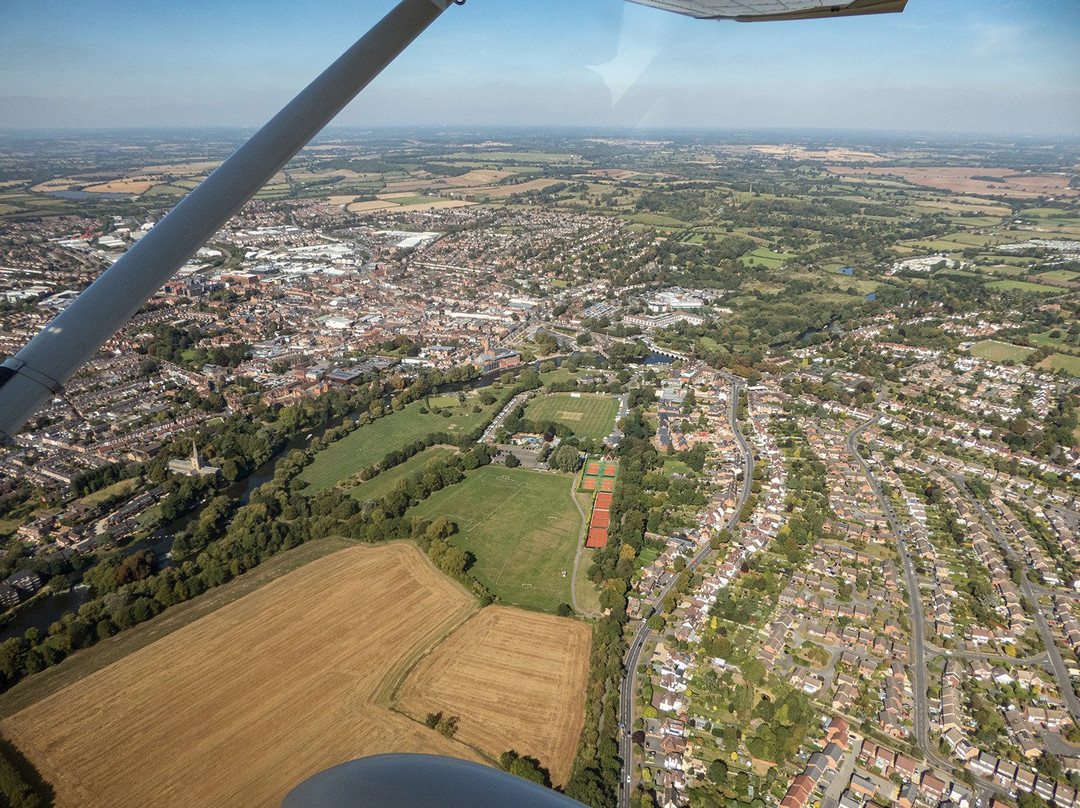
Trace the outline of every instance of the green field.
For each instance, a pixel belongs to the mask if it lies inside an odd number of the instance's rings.
[[[576,398],[568,394],[554,394],[533,399],[527,404],[525,418],[536,421],[554,421],[570,427],[578,437],[602,439],[612,432],[618,403],[612,397],[584,394]]]
[[[1070,282],[1080,278],[1080,273],[1068,270],[1060,269],[1041,273],[1035,277],[1042,279],[1062,281]]]
[[[79,500],[84,505],[93,505],[104,501],[114,497],[124,497],[129,495],[138,487],[140,480],[135,478],[121,480],[88,495]]]
[[[348,491],[351,496],[361,501],[378,499],[384,496],[393,489],[397,481],[424,470],[429,461],[439,458],[447,459],[456,453],[456,449],[442,446],[428,448],[398,466],[383,472],[371,479],[353,487]]]
[[[571,576],[582,520],[571,498],[571,477],[492,465],[467,472],[466,480],[436,493],[409,511],[409,515],[432,519],[441,515],[459,526],[451,541],[472,553],[477,559],[469,571],[506,604],[553,613],[560,603],[571,603]]]
[[[1029,342],[1038,347],[1048,346],[1055,347],[1060,347],[1065,345],[1065,340],[1067,336],[1066,327],[1059,327],[1059,328],[1028,335]],[[1057,338],[1050,336],[1056,330],[1061,333]]]
[[[589,372],[588,370],[579,370],[572,372],[562,368],[558,368],[555,370],[539,374],[541,381],[547,388],[551,385],[581,378]]]
[[[319,453],[301,475],[301,479],[310,484],[303,493],[314,494],[331,487],[366,467],[378,462],[390,451],[433,432],[447,431],[453,434],[467,433],[482,423],[493,411],[496,405],[481,408],[479,414],[472,411],[473,406],[478,400],[473,396],[464,403],[442,409],[450,413],[450,417],[420,412],[424,402],[414,402],[401,411],[383,417],[356,430]]]
[[[691,469],[682,461],[673,459],[665,459],[662,470],[663,473],[669,476],[673,474],[680,474],[689,477],[692,473]]]
[[[1020,266],[1005,264],[998,264],[990,266],[975,266],[978,271],[988,274],[1011,277],[1027,275],[1029,271],[1026,265]]]
[[[998,362],[1010,360],[1020,362],[1033,352],[1032,348],[1013,345],[993,340],[983,340],[973,345],[970,350],[972,356]]]
[[[771,251],[763,247],[759,247],[752,252],[741,257],[740,260],[743,264],[748,266],[752,264],[772,269],[779,267],[791,257]]]
[[[1010,280],[1003,280],[994,282],[987,284],[987,288],[1003,291],[1016,291],[1036,293],[1061,293],[1065,290],[1059,287],[1052,286],[1024,281]]]
[[[1071,376],[1076,377],[1080,377],[1080,357],[1058,353],[1054,353],[1040,364],[1040,367],[1054,370],[1063,369]]]

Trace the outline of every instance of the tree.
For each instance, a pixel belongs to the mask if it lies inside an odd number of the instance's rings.
[[[507,468],[516,468],[520,466],[521,462],[519,458],[513,453],[509,452],[506,456],[504,463]]]
[[[581,468],[583,461],[577,448],[576,447],[564,444],[554,451],[548,460],[549,466],[557,470],[572,473],[577,471]]]
[[[728,765],[722,760],[718,759],[710,763],[707,772],[708,779],[715,784],[720,784],[725,783],[728,775]]]
[[[766,673],[763,663],[756,659],[749,659],[742,667],[743,675],[746,681],[754,685],[760,685],[764,680]]]

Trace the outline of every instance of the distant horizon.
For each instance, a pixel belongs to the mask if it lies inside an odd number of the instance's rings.
[[[451,8],[338,117],[338,125],[370,127],[437,127],[542,126],[620,128],[637,130],[798,128],[962,133],[1045,137],[1080,136],[1080,3],[1070,0],[984,2],[980,0],[910,0],[904,14],[783,23],[704,22],[617,0],[549,0],[544,5],[473,0]],[[45,0],[8,7],[0,40],[0,130],[260,126],[393,6],[393,0],[323,0],[300,8],[287,0],[226,0],[207,9],[155,0],[105,0],[75,9],[59,0]]]
[[[933,138],[943,140],[975,141],[983,139],[1045,142],[1067,144],[1080,144],[1080,133],[1047,134],[978,130],[932,130],[920,129],[792,126],[656,126],[631,128],[582,124],[558,125],[437,123],[425,124],[343,124],[331,123],[310,142],[314,143],[344,135],[364,133],[412,133],[456,135],[501,133],[519,135],[571,135],[579,137],[617,137],[630,139],[643,136],[795,136],[808,138],[817,137],[877,137]],[[72,134],[120,135],[129,134],[147,135],[178,133],[215,133],[247,136],[258,130],[259,126],[233,124],[177,125],[86,126],[13,128],[0,126],[0,137],[9,138],[32,136],[60,136]]]

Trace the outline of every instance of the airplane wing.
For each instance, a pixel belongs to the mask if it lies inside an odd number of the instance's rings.
[[[841,2],[826,0],[628,0],[639,4],[686,15],[700,19],[727,19],[745,22],[823,18],[904,11],[907,0],[848,0]]]

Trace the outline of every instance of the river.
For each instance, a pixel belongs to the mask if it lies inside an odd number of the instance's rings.
[[[0,641],[23,635],[28,628],[35,627],[44,634],[52,623],[60,620],[65,612],[75,611],[90,598],[91,592],[87,587],[76,587],[60,593],[50,593],[46,591],[19,607],[0,631]],[[253,490],[273,478],[276,463],[294,449],[303,448],[315,437],[341,424],[343,419],[339,417],[333,419],[326,425],[292,438],[266,462],[260,466],[246,479],[237,481],[217,493],[239,499],[241,504],[247,503]],[[177,536],[199,517],[202,505],[187,514],[165,524],[145,539],[123,546],[122,551],[125,556],[140,550],[149,550],[154,552],[156,568],[160,570],[171,563],[168,555]]]

